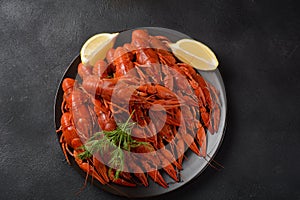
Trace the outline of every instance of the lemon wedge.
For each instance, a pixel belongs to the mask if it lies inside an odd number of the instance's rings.
[[[202,43],[201,42],[190,39],[182,39],[174,43],[169,43],[169,46],[176,57],[182,61],[198,69],[207,71],[216,69],[219,63],[215,55],[211,49]]]
[[[100,59],[104,59],[108,50],[113,47],[115,40],[116,36],[120,33],[103,33],[95,35],[87,40],[82,47],[80,52],[81,60],[84,65],[92,65],[92,66]]]

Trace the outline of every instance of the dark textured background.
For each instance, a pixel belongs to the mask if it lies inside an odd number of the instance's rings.
[[[113,32],[141,26],[158,26],[177,30],[206,43],[216,52],[220,62],[220,69],[225,83],[228,101],[228,126],[224,142],[215,159],[225,166],[225,170],[219,171],[209,168],[192,184],[157,199],[176,199],[181,196],[187,199],[300,199],[300,192],[295,183],[300,183],[299,169],[300,165],[299,137],[300,123],[299,117],[300,95],[299,46],[300,42],[299,9],[295,1],[258,1],[254,0],[228,1],[217,0],[211,1],[121,1],[74,1],[70,0],[58,1],[28,1],[0,0],[0,7],[0,112],[0,199],[123,199],[106,193],[89,184],[79,195],[74,194],[83,186],[84,178],[67,164],[58,143],[53,122],[53,103],[56,90],[63,73],[70,62],[79,52],[84,41],[94,34],[101,32]]]

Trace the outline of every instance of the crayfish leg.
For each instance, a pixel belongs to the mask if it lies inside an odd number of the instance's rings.
[[[68,164],[71,165],[71,164],[68,157],[67,152],[67,144],[65,143],[63,143],[61,144],[64,155]]]

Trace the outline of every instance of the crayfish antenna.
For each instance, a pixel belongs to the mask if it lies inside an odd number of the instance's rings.
[[[81,188],[78,189],[80,190],[76,192],[75,195],[79,195],[86,187],[88,178],[88,173],[87,171],[84,184]]]
[[[68,150],[66,146],[64,145],[67,145],[63,143],[61,144],[64,155],[68,164],[71,165],[71,164],[68,157],[67,153],[67,149]]]
[[[222,165],[212,159],[209,161],[204,157],[203,158],[208,162],[209,166],[210,166],[217,171],[219,171],[223,168],[224,168]],[[216,166],[212,164],[212,162],[216,164]],[[207,155],[207,157],[211,158],[211,157]]]
[[[211,159],[211,162],[215,163],[216,165],[223,169],[225,168],[225,167],[213,159]],[[211,156],[207,155],[207,157],[211,158]]]

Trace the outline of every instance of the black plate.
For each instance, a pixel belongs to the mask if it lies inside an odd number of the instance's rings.
[[[181,172],[182,181],[177,183],[164,173],[161,173],[169,185],[170,186],[166,189],[155,183],[149,178],[149,187],[139,186],[133,188],[120,186],[114,184],[102,185],[96,181],[92,182],[97,186],[111,193],[132,198],[150,197],[165,194],[181,187],[193,179],[200,175],[203,170],[207,167],[209,162],[215,155],[222,142],[225,132],[226,119],[227,107],[225,90],[222,78],[218,69],[208,72],[198,71],[202,76],[216,87],[216,89],[220,91],[221,109],[220,125],[218,132],[213,135],[207,133],[207,152],[208,156],[204,159],[196,155],[189,150],[186,153],[188,160],[184,160],[183,165],[183,169]],[[61,110],[61,104],[63,99],[62,82],[67,77],[76,79],[77,73],[77,66],[81,61],[78,55],[71,63],[64,74],[60,82],[55,98],[55,104],[54,108],[55,116],[55,126],[57,130],[60,126],[60,119],[62,115]],[[150,27],[137,28],[140,29],[147,29],[150,34],[161,35],[169,37],[173,42],[183,38],[190,38],[189,36],[173,30],[162,28]],[[70,157],[70,161],[75,169],[84,177],[87,175],[79,168],[75,162],[75,160]],[[123,32],[122,37],[122,42],[129,40],[132,30]],[[121,43],[119,37],[115,44]]]

